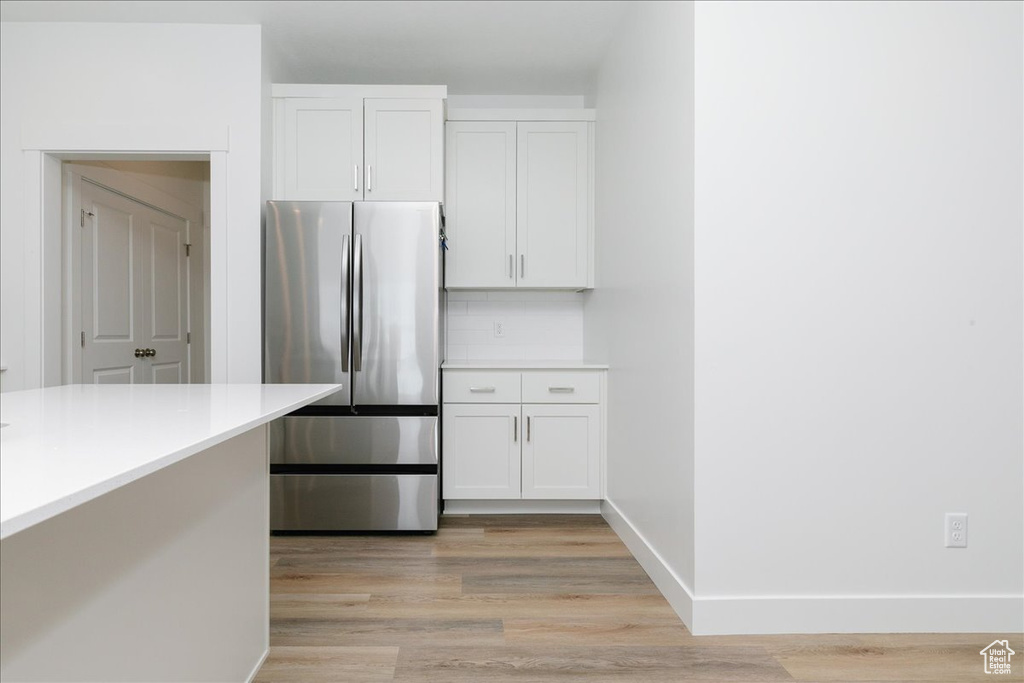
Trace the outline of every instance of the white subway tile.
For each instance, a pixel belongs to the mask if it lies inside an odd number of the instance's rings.
[[[524,358],[530,360],[582,360],[583,356],[582,351],[582,346],[568,345],[560,345],[538,344],[524,346]]]
[[[467,360],[467,347],[464,345],[458,345],[448,344],[446,348],[446,359],[454,361],[457,360]]]
[[[448,315],[465,315],[467,312],[467,302],[463,301],[453,301],[449,299],[447,303],[447,311]]]
[[[456,330],[487,330],[492,329],[493,324],[490,318],[478,316],[460,316],[448,317],[448,328],[449,334]]]
[[[481,301],[486,300],[487,296],[486,292],[467,290],[452,290],[448,291],[448,301]]]
[[[495,316],[504,316],[517,315],[521,314],[522,308],[522,304],[518,302],[486,301],[472,301],[468,303],[467,315],[472,315]]]
[[[521,345],[493,346],[492,345],[472,345],[467,348],[468,360],[517,360],[525,358],[525,347]]]
[[[485,344],[489,343],[489,339],[492,335],[485,330],[449,330],[448,339],[449,344],[465,345],[476,344]]]

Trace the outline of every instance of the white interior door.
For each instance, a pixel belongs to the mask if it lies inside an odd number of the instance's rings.
[[[80,248],[81,347],[80,382],[85,383],[179,383],[188,381],[187,222],[84,179],[81,183]]]

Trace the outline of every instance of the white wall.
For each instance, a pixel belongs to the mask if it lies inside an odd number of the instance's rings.
[[[672,575],[663,576],[636,544],[630,545],[664,593],[672,595],[692,589],[694,576],[693,529],[693,260],[693,3],[636,2],[631,9],[599,70],[596,89],[596,289],[585,296],[584,344],[586,360],[609,363],[607,497],[616,529],[624,534],[622,523],[633,528],[627,539],[642,537]],[[674,601],[677,610],[689,624],[685,607]]]
[[[260,381],[259,307],[260,87],[260,26],[20,23],[4,22],[0,28],[0,175],[5,198],[0,209],[0,360],[9,367],[3,382],[4,391],[41,385],[45,360],[38,352],[44,332],[40,314],[43,280],[54,275],[40,267],[38,188],[38,156],[24,151],[25,130],[37,142],[41,137],[61,145],[100,138],[112,146],[163,135],[185,140],[229,135],[228,152],[210,165],[213,176],[212,307],[213,340],[212,375],[215,381]],[[216,183],[225,185],[220,195]]]
[[[696,575],[698,632],[957,630],[1020,631],[1024,626],[1024,521],[1024,400],[1022,396],[1022,246],[1022,121],[1022,5],[1018,3],[710,3],[696,7],[696,320]],[[943,548],[943,514],[949,510],[970,514],[968,550]]]

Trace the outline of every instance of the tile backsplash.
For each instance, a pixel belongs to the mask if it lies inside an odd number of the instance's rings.
[[[447,298],[447,359],[452,361],[467,360],[583,360],[583,317],[582,294],[574,292],[514,291],[449,291]],[[496,328],[500,324],[502,336],[497,336]]]

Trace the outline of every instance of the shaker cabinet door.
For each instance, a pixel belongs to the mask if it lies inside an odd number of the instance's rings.
[[[447,124],[446,191],[448,251],[446,255],[446,286],[451,287],[512,288],[516,283],[516,124],[512,122],[451,122]]]
[[[364,199],[369,200],[408,201],[443,201],[444,133],[442,100],[436,99],[367,98],[365,102],[365,145],[364,158],[366,166]]]
[[[283,148],[279,148],[283,158],[279,171],[283,174],[283,196],[278,199],[321,201],[362,199],[363,147],[363,98],[288,98],[284,101],[283,120]]]
[[[520,497],[520,418],[521,406],[517,404],[473,404],[465,405],[445,404],[443,419],[443,450],[442,461],[443,497],[447,499],[514,499]]]
[[[518,286],[536,288],[585,288],[588,282],[589,224],[589,147],[588,124],[584,122],[518,122],[517,127],[517,210]]]
[[[600,497],[600,408],[596,405],[531,405],[523,405],[524,427],[522,449],[522,499],[595,499]]]

